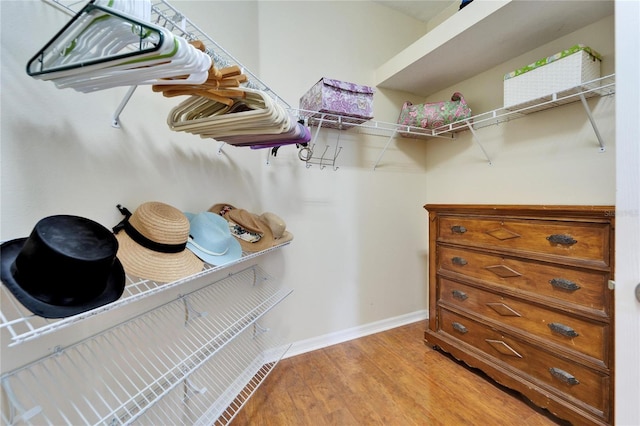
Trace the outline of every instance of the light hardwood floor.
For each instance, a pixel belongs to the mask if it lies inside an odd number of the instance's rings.
[[[430,348],[423,343],[423,333],[426,323],[422,321],[282,360],[234,419],[232,426],[267,426],[380,425],[397,426],[422,425],[555,425],[564,423],[547,412],[532,405],[523,397],[497,384],[477,370],[472,369],[441,352]]]

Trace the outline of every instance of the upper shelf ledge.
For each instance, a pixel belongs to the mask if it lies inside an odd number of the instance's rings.
[[[522,54],[606,17],[614,13],[614,0],[600,0],[578,3],[570,1],[511,0],[487,1],[477,0],[455,14],[381,66],[376,71],[376,87],[399,90],[426,97]]]

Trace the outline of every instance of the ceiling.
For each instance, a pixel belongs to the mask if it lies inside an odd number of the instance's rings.
[[[426,0],[392,1],[373,0],[374,2],[398,11],[402,13],[422,21],[427,22],[448,7],[453,3],[459,3],[459,0]]]

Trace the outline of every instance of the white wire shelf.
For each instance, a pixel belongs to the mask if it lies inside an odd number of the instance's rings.
[[[501,108],[474,116],[469,119],[474,129],[478,129],[488,126],[519,118],[532,113],[545,110],[574,102],[580,101],[582,97],[588,98],[596,96],[607,96],[615,94],[615,74],[611,74],[582,84],[566,90],[550,94],[550,95],[532,100],[528,102],[507,108]],[[452,124],[434,129],[436,135],[458,131],[469,130],[466,122],[458,122]]]
[[[393,139],[399,136],[414,139],[425,139],[438,138],[453,139],[458,132],[471,131],[476,141],[491,164],[490,160],[480,142],[475,130],[520,118],[532,113],[556,107],[573,102],[582,101],[585,110],[598,139],[601,153],[605,150],[604,144],[586,101],[587,98],[598,96],[607,96],[615,94],[615,73],[582,84],[578,86],[521,104],[507,108],[500,108],[473,116],[469,118],[432,129],[371,120],[365,120],[336,114],[298,109],[290,109],[291,113],[306,119],[309,125],[317,126],[317,130],[322,127],[343,130],[355,129],[358,133],[389,137],[374,166],[375,170]]]
[[[266,344],[274,349],[263,350],[262,345],[270,335],[253,337],[254,330],[247,330],[231,342],[218,354],[189,377],[189,384],[183,389],[175,388],[173,397],[167,397],[157,403],[134,423],[142,425],[181,424],[208,426],[214,425],[218,426],[230,424],[245,404],[273,370],[290,346],[278,346],[277,341]],[[258,344],[251,344],[250,339],[261,340]]]
[[[107,424],[112,426],[130,424],[145,414],[158,416],[162,420],[151,424],[169,424],[164,407],[173,405],[173,410],[184,416],[186,399],[196,401],[195,393],[209,394],[206,399],[213,397],[217,403],[201,402],[200,416],[215,418],[225,412],[243,389],[255,383],[254,376],[264,378],[275,362],[283,356],[285,349],[274,347],[270,335],[256,323],[261,317],[293,291],[281,288],[260,267],[254,266],[143,314],[119,325],[2,376],[1,381],[10,408],[3,411],[3,424],[21,423],[37,425],[82,424]],[[180,393],[180,411],[171,401]],[[209,392],[204,392],[203,387],[214,388]]]
[[[324,126],[328,124],[335,128],[347,130],[351,128],[363,129],[359,133],[373,132],[377,135],[400,135],[405,134],[409,137],[425,139],[440,137],[451,138],[451,134],[469,130],[469,125],[475,130],[488,126],[523,117],[529,114],[581,100],[581,96],[590,97],[611,95],[615,93],[615,73],[575,87],[508,108],[500,108],[487,112],[475,115],[467,119],[430,129],[371,120],[356,120],[352,117],[335,114],[297,109],[291,109],[292,112],[302,117],[308,117],[309,123],[316,126]]]
[[[469,130],[473,132],[483,127],[497,124],[519,118],[531,113],[582,100],[584,105],[584,98],[595,96],[607,96],[615,93],[615,75],[612,74],[551,95],[533,100],[527,103],[508,108],[500,108],[473,116],[468,119],[431,129],[372,120],[361,120],[342,115],[293,108],[221,46],[212,39],[166,0],[152,0],[151,21],[168,29],[173,33],[188,40],[200,40],[207,44],[207,52],[218,66],[239,65],[250,79],[246,86],[265,91],[292,113],[307,120],[310,125],[321,126],[346,130],[355,127],[359,133],[381,136],[388,136],[389,140],[374,167],[376,168],[390,143],[397,136],[419,139],[444,138],[451,139],[456,133]],[[63,10],[72,15],[78,12],[86,2],[71,0],[42,0]],[[113,127],[119,127],[119,116],[136,88],[132,87],[115,112],[112,122]],[[604,143],[601,139],[594,121],[588,110],[589,117],[599,140],[601,151],[604,151]]]
[[[241,72],[247,76],[248,81],[241,86],[263,91],[285,108],[290,108],[289,104],[232,55],[204,32],[181,12],[165,0],[151,0],[151,22],[168,30],[173,34],[190,41],[200,40],[205,46],[205,51],[213,60],[214,65],[219,69],[235,65],[241,68]],[[41,0],[72,16],[76,15],[86,5],[88,1],[64,0]],[[133,95],[137,86],[131,86],[114,113],[111,123],[113,127],[120,128],[120,115]]]
[[[388,136],[392,134],[405,134],[411,137],[426,139],[439,136],[434,133],[434,129],[427,129],[419,127],[402,125],[401,124],[370,120],[330,113],[293,108],[288,109],[291,114],[306,120],[308,125],[320,128],[329,128],[341,130],[348,130],[354,127],[360,133],[370,134],[380,136]]]
[[[0,312],[0,330],[5,329],[9,332],[11,339],[9,347],[40,337],[102,313],[116,309],[136,301],[187,283],[204,276],[212,275],[214,273],[251,260],[269,252],[282,248],[291,243],[289,242],[259,252],[251,253],[244,253],[240,259],[221,266],[214,266],[205,263],[203,271],[180,280],[169,283],[161,283],[129,276],[126,277],[126,283],[123,295],[115,302],[69,317],[58,319],[48,319],[36,315],[27,310],[2,284],[0,292],[2,308]]]

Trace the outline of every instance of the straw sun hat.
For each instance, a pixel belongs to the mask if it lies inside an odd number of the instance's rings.
[[[119,244],[118,257],[122,263],[126,273],[144,279],[149,279],[160,282],[171,282],[199,272],[203,269],[203,262],[194,254],[185,248],[189,237],[190,223],[186,216],[176,208],[160,202],[146,202],[138,207],[132,215],[125,207],[117,206],[126,218],[113,229]]]
[[[237,208],[232,205],[227,203],[217,203],[219,204],[215,204],[207,211],[212,212],[224,217],[227,212],[231,210]]]
[[[258,218],[258,216],[244,209],[230,209],[224,216],[231,226],[230,227],[231,234],[236,237],[243,250],[247,252],[255,252],[265,250],[273,246],[274,242],[273,234],[269,226]]]

